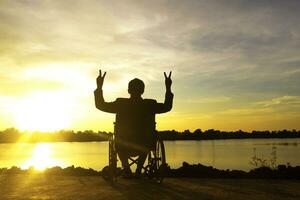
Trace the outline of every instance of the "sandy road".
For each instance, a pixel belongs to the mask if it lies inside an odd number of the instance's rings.
[[[223,179],[199,179],[177,178],[167,178],[162,185],[157,184],[146,180],[129,180],[121,179],[113,186],[104,181],[101,177],[93,176],[47,176],[35,174],[37,175],[18,175],[0,176],[0,200],[4,200],[9,199],[13,200],[44,199],[68,199],[77,200],[85,199],[89,200],[112,199],[140,199],[138,200],[149,199],[244,199],[242,200],[251,199],[256,200],[261,199],[265,200],[270,199],[300,199],[300,181],[284,180],[245,180]]]

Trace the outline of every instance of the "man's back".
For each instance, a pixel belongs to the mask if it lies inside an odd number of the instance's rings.
[[[116,122],[118,126],[122,126],[127,129],[126,130],[130,131],[139,130],[137,131],[142,131],[146,129],[155,129],[155,117],[157,105],[158,104],[155,100],[149,99],[144,99],[118,98],[115,102],[116,108],[117,106],[116,113]]]
[[[117,111],[116,114],[116,122],[115,127],[116,141],[126,148],[135,151],[139,151],[144,149],[146,151],[150,148],[153,143],[155,139],[155,109],[158,103],[154,100],[148,99],[140,99],[136,100],[132,99],[120,98],[116,100]]]

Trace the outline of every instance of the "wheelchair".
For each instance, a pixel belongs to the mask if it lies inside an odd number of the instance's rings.
[[[161,140],[157,134],[154,147],[148,152],[147,159],[144,164],[142,168],[142,176],[152,180],[157,183],[162,183],[166,173],[168,166],[166,162],[166,157],[164,144],[162,138]],[[117,156],[115,136],[113,133],[109,138],[109,164],[102,169],[102,177],[107,181],[111,183],[117,182],[118,178],[122,173],[121,168],[117,166],[118,160],[118,156]],[[138,163],[138,157],[132,155],[129,159],[129,166],[131,166]]]

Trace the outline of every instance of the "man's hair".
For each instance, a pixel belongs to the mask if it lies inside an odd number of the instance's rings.
[[[135,78],[136,79],[131,80],[128,85],[128,90],[129,94],[133,94],[142,95],[144,91],[145,85],[143,81],[139,79]]]

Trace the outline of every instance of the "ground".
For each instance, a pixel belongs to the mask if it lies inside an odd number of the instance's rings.
[[[236,200],[240,199],[244,200],[249,199],[257,200],[261,199],[265,200],[274,199],[300,199],[300,180],[266,180],[244,179],[202,179],[180,178],[167,178],[161,185],[145,180],[132,180],[120,179],[117,184],[111,185],[104,181],[101,177],[97,176],[47,176],[39,174],[33,175],[0,175],[0,200],[10,200],[50,199],[78,200],[85,199],[89,200],[108,199],[137,199],[141,200],[146,199],[204,199],[232,199]]]

